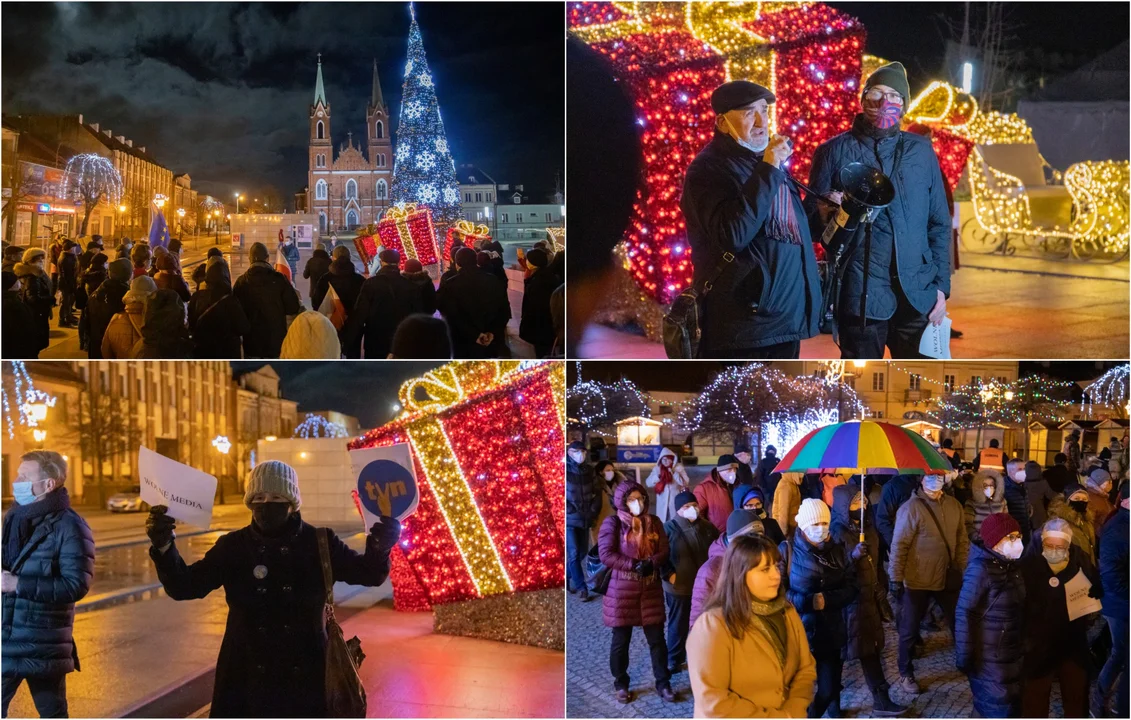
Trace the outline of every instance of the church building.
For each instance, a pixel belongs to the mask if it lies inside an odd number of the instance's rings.
[[[389,206],[389,190],[392,182],[393,152],[388,108],[384,102],[376,65],[374,60],[371,97],[366,110],[366,141],[364,149],[359,141],[356,145],[348,132],[346,141],[338,145],[336,155],[331,137],[331,107],[325,96],[321,59],[319,54],[314,102],[310,107],[309,164],[306,203],[307,211],[316,216],[320,234],[336,231],[351,230],[359,226],[375,223]]]

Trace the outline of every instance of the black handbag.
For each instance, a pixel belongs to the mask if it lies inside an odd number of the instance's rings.
[[[591,592],[602,595],[607,593],[611,578],[611,570],[601,562],[599,555],[599,547],[593,546],[588,552],[585,559],[585,571]]]
[[[328,546],[328,536],[326,528],[318,528],[317,537],[326,596],[324,611],[325,626],[328,638],[325,650],[325,688],[328,717],[365,718],[367,714],[367,698],[358,670],[365,656],[361,649],[359,637],[355,636],[346,642],[341,626],[335,619],[333,600],[333,578]]]
[[[707,295],[727,265],[734,261],[735,256],[728,251],[724,253],[711,278],[698,287],[694,283],[683,291],[674,299],[668,312],[662,318],[662,333],[666,356],[671,359],[695,359],[698,355],[701,330],[699,320],[702,299]]]

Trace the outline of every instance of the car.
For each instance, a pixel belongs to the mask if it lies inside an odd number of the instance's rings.
[[[140,493],[140,485],[135,485],[111,496],[107,502],[107,509],[112,512],[147,512],[151,506],[141,500]]]

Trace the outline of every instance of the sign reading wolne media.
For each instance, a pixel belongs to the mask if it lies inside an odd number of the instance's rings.
[[[173,518],[201,528],[210,528],[217,481],[215,477],[166,457],[143,446],[139,448],[138,464],[142,501],[152,506],[163,505],[168,507],[167,514]]]
[[[402,521],[416,510],[419,500],[419,495],[411,453],[408,444],[398,444],[390,446],[367,448],[350,452],[352,470],[357,478],[357,494],[366,525],[370,527],[382,515],[392,517]]]

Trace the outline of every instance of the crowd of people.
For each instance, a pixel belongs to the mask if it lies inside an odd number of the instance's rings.
[[[631,628],[641,627],[649,645],[655,690],[664,701],[678,702],[671,678],[687,670],[697,717],[839,717],[844,663],[858,661],[873,698],[873,716],[899,716],[910,709],[896,700],[922,695],[931,681],[914,673],[928,631],[950,630],[955,667],[968,678],[975,717],[1049,717],[1052,684],[1059,684],[1064,717],[1128,717],[1128,438],[1114,439],[1098,453],[1080,446],[1079,432],[1071,433],[1049,467],[1008,455],[994,440],[967,464],[948,440],[939,448],[953,463],[947,474],[859,475],[776,473],[776,448],[755,463],[749,445],[739,444],[693,487],[675,452],[665,451],[642,486],[609,461],[591,463],[586,445],[574,441],[567,450],[567,589],[586,602],[603,593],[603,621],[611,631],[610,664],[617,701],[630,704],[635,698],[628,675]],[[898,640],[896,671],[889,677],[883,666],[887,625]],[[600,521],[596,551],[589,551],[590,532]]]
[[[52,320],[57,316],[58,328],[78,328],[79,349],[92,359],[378,358],[473,359],[511,357],[506,330],[512,314],[501,244],[484,239],[476,249],[457,242],[438,287],[416,258],[403,261],[396,250],[382,249],[371,274],[358,272],[350,247],[316,248],[303,269],[312,305],[306,309],[295,284],[271,263],[266,245],[256,242],[248,249],[249,268],[236,278],[221,249],[213,246],[187,280],[181,268],[181,241],[172,238],[166,247],[122,239],[116,248],[108,251],[101,236],[93,235],[81,255],[79,243],[57,236],[48,249],[6,246],[3,251],[3,340],[6,358],[34,359],[49,346]],[[520,258],[525,285],[518,333],[539,358],[562,357],[564,325],[564,253],[542,240]],[[292,278],[298,279],[299,252],[293,241],[285,237],[279,246]]]

